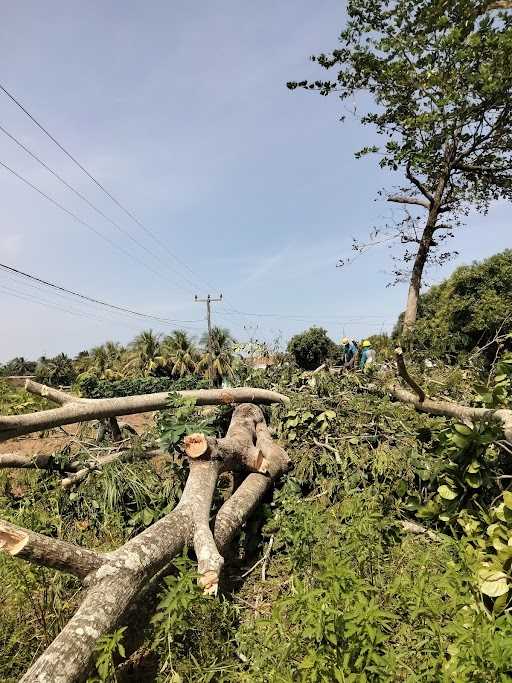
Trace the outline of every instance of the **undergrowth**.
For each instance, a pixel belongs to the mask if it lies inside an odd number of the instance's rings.
[[[363,377],[356,373],[338,377],[320,373],[314,377],[287,366],[265,372],[247,370],[244,383],[279,389],[291,395],[291,403],[268,410],[272,429],[292,458],[293,469],[247,525],[229,553],[220,597],[204,597],[197,588],[195,564],[186,552],[174,562],[147,602],[147,618],[138,617],[135,640],[123,626],[99,642],[91,681],[222,682],[258,683],[403,681],[494,682],[512,681],[512,618],[510,614],[509,582],[512,541],[512,494],[507,491],[512,471],[495,425],[454,424],[447,419],[414,412],[411,408],[365,390],[366,384],[381,382],[392,373],[389,367]],[[175,447],[183,434],[201,428],[223,435],[229,416],[225,409],[205,411],[171,398],[170,409],[159,417],[153,436],[166,444],[172,456],[162,461],[113,463],[72,492],[62,492],[57,473],[33,472],[0,473],[0,506],[2,517],[26,527],[105,551],[117,546],[173,508],[180,495],[187,471]],[[77,580],[0,556],[0,582],[7,594],[0,614],[1,680],[15,682],[66,621],[79,600]],[[411,369],[430,393],[467,403],[508,402],[509,376],[501,365],[490,380],[473,391],[478,379],[472,369],[416,366]],[[405,518],[427,526],[431,533],[411,534],[401,526]]]

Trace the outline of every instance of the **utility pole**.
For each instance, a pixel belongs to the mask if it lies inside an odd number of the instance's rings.
[[[210,386],[214,387],[213,386],[213,368],[212,345],[211,320],[211,302],[218,302],[222,301],[222,294],[219,295],[219,298],[212,298],[209,293],[206,299],[199,299],[197,295],[195,295],[195,302],[206,303],[207,309],[208,340],[208,348],[209,368]]]

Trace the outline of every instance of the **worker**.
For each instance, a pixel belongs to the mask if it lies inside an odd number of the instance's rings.
[[[362,352],[359,363],[359,369],[363,370],[370,366],[374,362],[376,358],[376,354],[374,350],[370,341],[367,339],[362,342]]]
[[[343,368],[350,368],[354,367],[356,359],[358,348],[356,343],[352,339],[352,341],[347,337],[342,337],[341,344],[344,355],[344,359]]]

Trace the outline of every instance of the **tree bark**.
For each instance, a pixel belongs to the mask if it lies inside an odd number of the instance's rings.
[[[434,194],[430,194],[426,187],[411,173],[409,165],[407,169],[407,176],[411,183],[418,187],[427,200],[429,209],[426,223],[420,241],[412,269],[403,324],[403,333],[408,336],[413,330],[416,322],[418,303],[424,269],[431,249],[439,215],[442,209],[445,190],[453,167],[457,149],[457,139],[458,133],[456,132],[451,140],[446,141],[444,155],[444,162],[437,181]]]
[[[488,12],[488,11],[500,9],[503,10],[512,9],[512,0],[495,0],[485,4],[482,13]]]
[[[390,195],[387,199],[388,202],[400,203],[402,204],[417,205],[429,209],[430,207],[428,200],[417,197],[406,195]]]
[[[117,628],[134,602],[139,598],[150,581],[188,544],[193,544],[198,561],[199,582],[206,592],[215,593],[224,561],[218,545],[224,548],[270,488],[273,481],[287,469],[290,461],[283,449],[273,442],[260,409],[255,405],[243,404],[235,409],[226,437],[214,441],[214,449],[206,438],[188,442],[207,446],[201,453],[195,450],[189,459],[190,471],[181,500],[173,511],[115,551],[102,555],[4,523],[0,527],[0,547],[11,554],[26,560],[76,573],[87,587],[83,601],[75,614],[57,637],[21,679],[22,683],[74,683],[83,680],[92,664],[98,637]],[[267,461],[266,474],[249,474],[227,503],[221,507],[214,537],[210,527],[211,504],[219,473],[235,465],[237,449],[239,461],[243,464],[244,454],[250,448],[256,449]]]
[[[14,452],[12,453],[0,454],[0,468],[40,468],[44,469],[47,468],[52,456],[44,454],[39,454],[32,456],[27,456]]]
[[[29,414],[0,417],[0,442],[21,435],[79,422],[164,409],[168,404],[169,392],[105,399],[87,399],[71,396],[63,392],[46,387],[28,379],[25,383],[26,390],[61,404],[60,408],[52,409]],[[257,388],[244,387],[230,389],[192,390],[176,392],[182,397],[195,399],[198,406],[253,402],[265,404],[276,402],[285,404],[290,400],[285,396],[276,392]]]
[[[414,394],[400,387],[394,386],[386,388],[386,392],[396,399],[403,402],[412,404],[417,410],[431,414],[452,417],[461,420],[494,420],[498,422],[502,428],[507,442],[512,445],[512,410],[506,409],[492,409],[471,407],[445,401],[439,401],[426,398],[422,401]]]
[[[403,322],[403,333],[406,335],[411,333],[416,323],[418,303],[422,281],[423,272],[426,264],[432,243],[438,214],[438,210],[430,209],[429,216],[421,238],[414,262],[410,280]]]
[[[67,572],[75,575],[82,579],[102,565],[105,560],[97,553],[60,540],[48,537],[16,526],[0,519],[0,549],[15,557],[33,562],[37,564]]]

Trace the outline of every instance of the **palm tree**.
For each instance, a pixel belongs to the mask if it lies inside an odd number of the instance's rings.
[[[90,365],[89,369],[95,374],[102,378],[108,366],[108,361],[109,361],[104,345],[100,345],[91,349],[89,354],[90,358]]]
[[[119,342],[108,341],[105,343],[93,348],[88,352],[81,352],[75,360],[75,365],[80,373],[85,372],[90,372],[101,378],[116,379],[122,377],[122,363],[125,352],[124,348]]]
[[[235,358],[234,347],[234,340],[227,328],[213,327],[211,333],[211,344],[212,364],[213,374],[212,381],[215,386],[220,386],[224,378],[232,378],[234,375],[234,362]],[[209,361],[210,355],[208,347],[208,335],[206,332],[201,338],[201,344],[204,350],[197,367],[201,371],[207,376],[209,371]]]
[[[69,385],[73,383],[77,374],[72,361],[66,354],[62,353],[52,358],[40,357],[36,371],[36,378],[43,383],[55,386],[62,385]]]
[[[158,369],[166,368],[166,360],[162,353],[160,335],[155,333],[151,330],[145,330],[138,335],[129,345],[128,361],[125,368],[132,371],[135,369],[142,373],[142,375],[147,376],[158,373]]]
[[[2,369],[2,374],[9,376],[18,376],[29,375],[34,373],[36,368],[36,362],[26,360],[24,357],[17,357],[12,359],[5,364]]]
[[[171,374],[175,376],[182,377],[187,374],[193,373],[196,369],[199,356],[196,346],[192,340],[184,330],[175,330],[172,334],[166,337],[161,345],[163,354],[167,359],[167,363],[171,370]]]

